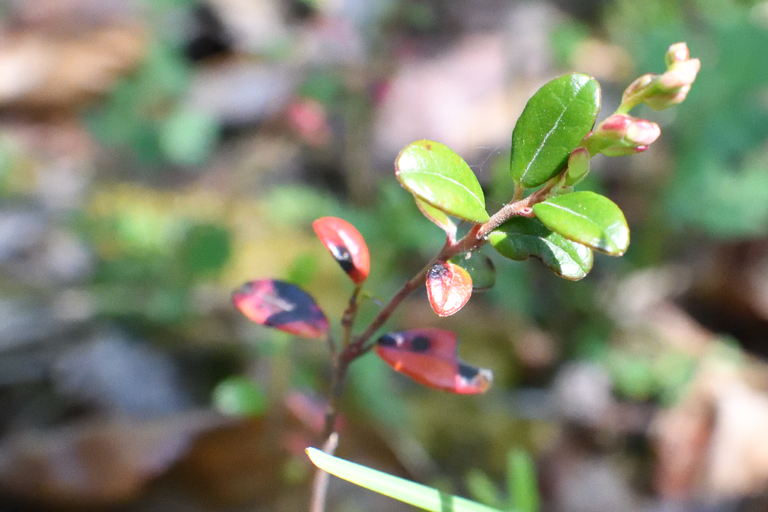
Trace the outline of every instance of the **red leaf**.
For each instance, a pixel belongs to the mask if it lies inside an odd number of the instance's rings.
[[[370,265],[370,258],[368,249],[364,239],[354,226],[342,219],[334,217],[323,217],[313,221],[313,228],[321,241],[356,285],[361,285],[366,279],[369,273]]]
[[[452,315],[460,310],[468,301],[472,293],[472,280],[468,272],[460,266],[447,262],[437,262],[428,272],[426,280],[426,286],[428,298],[433,309],[439,316],[443,317]]]
[[[475,394],[485,392],[490,388],[492,381],[492,371],[465,364],[457,355],[457,342],[456,335],[449,331],[434,329],[418,329],[384,334],[377,342],[376,353],[391,367],[425,386],[459,394]]]
[[[240,289],[233,293],[233,303],[247,318],[257,323],[300,336],[310,338],[323,338],[327,334],[329,326],[325,315],[311,296],[295,285],[278,280],[264,279],[246,283]]]

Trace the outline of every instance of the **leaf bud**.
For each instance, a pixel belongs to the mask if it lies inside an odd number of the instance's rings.
[[[676,43],[670,46],[665,56],[665,62],[667,67],[671,67],[674,63],[688,61],[690,57],[689,51],[687,45],[683,42],[679,42],[681,43]]]
[[[644,100],[647,105],[657,111],[665,109],[684,101],[688,94],[700,68],[700,62],[697,58],[673,64],[667,71],[658,78],[658,92],[648,96]]]
[[[622,97],[622,104],[626,103],[633,97],[646,91],[649,86],[654,82],[654,80],[658,75],[649,73],[639,77],[628,86],[625,90]]]
[[[600,152],[609,156],[618,156],[631,154],[643,151],[660,136],[660,129],[657,124],[647,120],[635,118],[626,114],[614,114],[606,119],[597,126],[591,137],[597,140],[596,149]]]
[[[590,154],[587,148],[583,147],[577,147],[570,153],[568,160],[567,169],[565,175],[564,186],[570,187],[582,180],[590,170]]]
[[[700,59],[691,59],[686,43],[676,43],[670,46],[665,56],[667,71],[661,75],[647,74],[640,77],[627,87],[622,98],[622,111],[626,112],[643,101],[654,110],[663,110],[684,101],[700,69]]]

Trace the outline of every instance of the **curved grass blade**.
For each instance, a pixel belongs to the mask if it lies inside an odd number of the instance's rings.
[[[426,486],[326,454],[320,450],[313,448],[307,448],[306,452],[310,459],[318,468],[345,480],[378,493],[431,512],[501,512],[501,511],[466,499],[446,494]]]

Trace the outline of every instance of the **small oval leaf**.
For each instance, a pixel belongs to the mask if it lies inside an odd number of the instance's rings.
[[[254,322],[299,336],[309,338],[322,338],[326,336],[329,326],[325,315],[311,296],[295,285],[283,281],[268,279],[264,279],[246,283],[238,290],[233,293],[233,303],[247,318]]]
[[[541,185],[565,167],[569,154],[592,129],[600,108],[600,87],[595,79],[583,74],[568,74],[548,82],[531,97],[517,122],[513,131],[510,167],[513,179],[524,187],[529,188]]]
[[[531,257],[538,258],[554,272],[561,277],[572,280],[579,280],[586,276],[593,266],[593,254],[591,249],[581,244],[569,240],[550,230],[537,218],[514,217],[500,226],[489,235],[489,241],[493,248],[507,258],[518,261],[523,261]]]
[[[369,251],[363,237],[352,224],[342,219],[334,217],[323,217],[314,221],[312,225],[317,236],[356,285],[360,285],[367,279],[370,268],[370,260]]]
[[[420,140],[408,144],[400,153],[395,162],[396,175],[402,186],[418,199],[447,214],[475,223],[488,222],[489,216],[485,209],[484,195],[475,175],[463,159],[449,148],[441,143],[427,140]]]
[[[541,203],[534,205],[534,213],[546,227],[568,239],[614,256],[621,256],[626,250],[629,244],[629,229],[624,216],[620,208],[608,198],[589,191],[582,191],[551,198]]]
[[[496,277],[496,271],[493,261],[487,256],[477,251],[457,255],[448,261],[457,265],[466,270],[472,279],[473,293],[487,290],[495,285]]]
[[[429,301],[435,313],[442,317],[449,316],[459,311],[468,301],[472,293],[472,279],[466,270],[456,264],[445,262],[438,262],[429,269],[426,279],[426,288]]]
[[[455,334],[449,331],[434,329],[415,329],[415,330],[387,333],[377,340],[376,353],[395,370],[404,374],[425,386],[459,394],[475,394],[487,391],[492,383],[492,371],[469,365],[457,357],[457,339]]]
[[[455,239],[457,229],[456,225],[448,215],[442,211],[415,197],[415,201],[417,206],[424,216],[446,232],[446,234],[451,240]]]

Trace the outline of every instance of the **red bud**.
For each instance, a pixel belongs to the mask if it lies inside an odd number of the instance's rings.
[[[614,156],[637,153],[644,150],[660,136],[660,129],[657,124],[647,120],[635,118],[626,114],[614,114],[599,124],[590,137],[596,140],[594,144],[597,150],[609,156]]]

